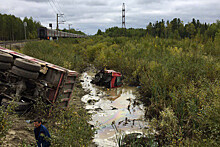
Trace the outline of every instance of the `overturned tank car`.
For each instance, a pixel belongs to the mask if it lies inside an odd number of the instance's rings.
[[[51,104],[59,103],[59,106],[64,107],[68,107],[70,101],[74,86],[78,73],[74,71],[67,69],[61,67],[38,59],[4,48],[0,47],[0,105],[6,107],[11,103],[15,104],[15,110],[20,112],[27,111],[31,108],[38,98],[41,98],[44,103]]]

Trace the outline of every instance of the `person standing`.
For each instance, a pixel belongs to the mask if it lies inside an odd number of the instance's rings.
[[[48,130],[47,129],[43,124],[42,126],[42,120],[40,119],[36,119],[35,121],[34,119],[34,124],[35,128],[34,130],[35,138],[37,142],[38,147],[49,147],[50,145],[49,137],[50,139],[51,137]]]

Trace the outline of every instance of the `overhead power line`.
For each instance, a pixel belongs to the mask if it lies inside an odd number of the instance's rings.
[[[55,7],[57,9],[58,13],[62,14],[64,13],[60,10],[62,10],[59,4],[56,0],[51,0],[51,1]],[[65,15],[62,15],[62,16],[64,20],[65,22],[66,20],[66,19]]]
[[[66,19],[64,15],[61,10],[61,8],[58,3],[57,1],[53,0],[48,0],[48,2],[52,8],[53,10],[57,15],[58,16],[62,18],[63,20],[62,21],[58,21],[58,17],[57,19],[58,23],[57,21],[57,25],[60,24],[64,24],[65,21],[66,23]],[[58,29],[58,26],[57,27]]]
[[[61,11],[62,9],[60,6],[60,5],[57,0],[54,0],[55,2],[58,6]]]
[[[52,8],[55,13],[57,13],[56,9],[53,8],[55,7],[51,4],[50,0],[48,0],[48,2]]]
[[[53,0],[51,0],[51,1],[56,9],[57,9],[58,13],[63,14],[61,12]]]

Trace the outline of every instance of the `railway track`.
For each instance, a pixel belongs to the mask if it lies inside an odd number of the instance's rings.
[[[24,43],[29,42],[35,41],[39,41],[39,39],[33,39],[29,40],[25,40],[13,41],[3,41],[1,42],[0,40],[0,46],[10,49],[13,49],[11,48],[16,46],[17,50],[18,49],[24,46]]]
[[[32,39],[30,40],[26,40],[12,41],[6,41],[0,42],[0,45],[11,44],[21,43],[35,41],[39,41],[39,39]]]

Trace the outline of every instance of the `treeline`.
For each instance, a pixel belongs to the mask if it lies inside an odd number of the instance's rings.
[[[80,31],[78,31],[73,28],[69,30],[68,31],[65,27],[63,30],[60,31],[67,32],[77,34],[86,35],[84,32]]]
[[[112,37],[119,37],[123,36],[128,37],[144,37],[146,34],[146,29],[139,28],[139,29],[130,28],[128,29],[124,28],[112,27],[114,28],[109,28],[105,30],[107,31],[103,32],[99,29],[96,35],[102,35]]]
[[[21,40],[25,39],[25,35],[24,22],[28,23],[27,24],[26,29],[26,35],[27,39],[32,39],[37,38],[37,29],[41,26],[40,22],[38,22],[34,21],[32,17],[29,18],[25,17],[22,21],[20,18],[13,16],[15,15],[0,14],[0,40]]]
[[[173,20],[169,22],[168,20],[165,24],[165,22],[163,19],[160,21],[158,21],[155,23],[154,24],[150,22],[147,27],[147,30],[146,30],[148,34],[155,37],[157,36],[163,38],[181,39],[186,38],[193,38],[198,37],[201,39],[206,39],[210,38],[214,39],[216,32],[218,32],[218,29],[220,29],[220,21],[216,21],[218,22],[212,24],[202,23],[201,24],[199,20],[192,19],[192,22],[189,22],[186,24],[178,18],[174,18]]]
[[[118,37],[122,36],[129,37],[142,37],[148,34],[154,37],[167,38],[174,39],[195,38],[195,37],[199,38],[204,41],[206,41],[210,38],[214,39],[216,33],[220,28],[220,21],[216,21],[218,22],[212,24],[202,23],[198,20],[192,19],[192,22],[189,22],[186,24],[178,18],[174,18],[172,21],[168,21],[166,22],[162,19],[161,21],[157,21],[154,23],[150,22],[147,26],[146,29],[138,29],[130,28],[128,29],[115,27],[107,29],[103,32],[99,29],[96,35],[101,35],[113,37]]]

